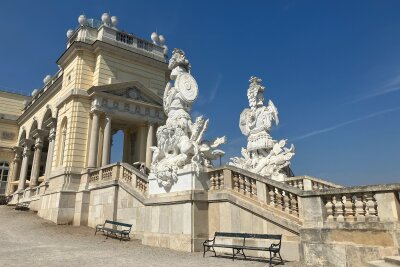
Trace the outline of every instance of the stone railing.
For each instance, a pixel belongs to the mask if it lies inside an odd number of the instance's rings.
[[[118,180],[147,196],[148,186],[148,180],[146,176],[130,165],[125,163],[121,163],[117,162],[116,164],[108,165],[89,171],[88,176],[88,180],[90,184],[92,184],[107,181]]]
[[[311,189],[298,188],[292,184],[277,182],[232,166],[225,166],[225,167],[212,170],[208,172],[210,181],[209,186],[209,191],[224,190],[229,190],[236,194],[255,200],[260,201],[261,206],[272,208],[291,216],[314,225],[320,225],[344,222],[361,222],[400,221],[400,203],[399,198],[400,188],[400,184],[377,185],[352,187],[345,188],[335,184],[326,182],[307,176],[291,178],[290,182],[296,182],[299,186],[303,181],[308,180],[310,186],[314,184],[319,186],[324,183],[325,188]]]
[[[358,186],[353,187],[332,189],[319,192],[304,192],[303,197],[308,200],[311,197],[310,203],[316,198],[319,200],[314,203],[320,202],[322,207],[322,211],[321,213],[323,221],[327,223],[338,222],[353,222],[400,221],[400,203],[399,198],[400,184],[388,184],[384,185]]]
[[[299,208],[299,199],[300,190],[279,182],[270,179],[266,179],[260,176],[237,168],[232,166],[227,166],[223,168],[213,170],[209,172],[210,184],[209,191],[227,189],[245,197],[262,202],[261,204],[279,211],[291,216],[298,218],[300,217]]]
[[[291,177],[286,179],[285,183],[291,186],[298,188],[302,190],[310,190],[314,191],[330,189],[337,188],[343,188],[343,186],[339,185],[320,179],[308,176],[298,176],[294,177]]]
[[[122,174],[121,178],[124,182],[129,184],[134,188],[144,194],[147,195],[148,191],[148,180],[146,176],[138,171],[137,169],[130,165],[126,163],[121,163],[122,170]]]
[[[93,28],[91,24],[78,27],[67,41],[67,49],[74,42],[83,42],[87,43],[92,44],[98,40],[101,41],[113,44],[138,53],[147,56],[149,56],[160,61],[165,62],[164,47],[158,45],[129,33],[121,31],[115,28],[102,25],[97,25]]]

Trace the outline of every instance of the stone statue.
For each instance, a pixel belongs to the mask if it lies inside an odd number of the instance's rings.
[[[282,170],[290,164],[290,160],[294,155],[294,148],[293,144],[289,149],[285,147],[287,140],[273,140],[270,134],[270,130],[274,122],[277,126],[279,122],[277,109],[271,100],[268,101],[268,105],[264,107],[264,93],[265,87],[261,85],[261,79],[253,76],[249,79],[250,83],[247,93],[250,108],[244,109],[240,116],[239,126],[242,133],[248,137],[247,149],[242,148],[242,158],[237,157],[233,158],[229,164],[276,180],[283,181],[287,174]]]
[[[198,86],[196,81],[190,73],[191,66],[183,51],[179,49],[174,49],[173,53],[168,66],[171,71],[170,77],[172,81],[167,83],[164,94],[163,101],[164,110],[167,115],[166,124],[158,128],[157,133],[157,147],[152,147],[153,153],[151,168],[151,173],[156,176],[159,185],[166,187],[171,187],[178,178],[177,171],[191,165],[198,174],[201,166],[210,167],[212,163],[211,161],[217,158],[220,154],[215,153],[219,145],[223,144],[227,141],[225,137],[218,138],[212,142],[207,141],[203,139],[204,134],[207,129],[209,121],[200,116],[193,123],[189,113],[194,102],[197,98],[198,94]]]

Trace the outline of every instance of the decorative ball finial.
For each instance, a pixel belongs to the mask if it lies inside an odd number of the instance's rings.
[[[157,33],[155,32],[154,31],[151,35],[151,39],[153,42],[153,44],[157,44],[158,40],[159,42],[159,37]]]
[[[111,19],[111,25],[114,27],[116,27],[118,23],[118,19],[117,16],[112,16]]]
[[[164,45],[166,40],[165,41],[165,37],[163,35],[159,35],[159,41],[160,45]]]
[[[44,79],[43,78],[43,82],[46,86],[47,83],[51,81],[51,75],[46,75]]]
[[[86,16],[83,14],[79,16],[78,19],[78,23],[82,26],[86,24]]]
[[[38,89],[34,89],[31,94],[33,98],[34,97],[37,95],[39,90]]]
[[[70,29],[69,28],[66,34],[66,35],[68,39],[71,38],[74,32],[74,30]]]
[[[110,15],[107,13],[103,13],[101,17],[101,19],[103,23],[104,24],[108,26],[110,25]]]

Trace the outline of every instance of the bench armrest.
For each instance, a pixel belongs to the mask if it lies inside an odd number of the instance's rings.
[[[100,229],[104,228],[104,224],[98,224],[97,226],[96,224],[96,229]]]
[[[280,248],[280,243],[277,244],[273,243],[270,245],[270,249],[277,247]]]
[[[203,244],[212,243],[210,242],[214,243],[215,239],[215,238],[207,240],[206,239],[203,243]]]

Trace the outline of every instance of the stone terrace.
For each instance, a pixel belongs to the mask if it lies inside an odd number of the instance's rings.
[[[141,245],[139,241],[135,240],[124,242],[111,238],[107,239],[101,234],[94,236],[94,229],[87,227],[77,227],[66,225],[58,225],[40,218],[32,211],[17,211],[7,206],[0,206],[0,219],[2,226],[0,230],[1,241],[0,252],[0,266],[20,266],[28,264],[32,266],[137,266],[252,266],[266,266],[265,261],[236,260],[232,262],[229,256],[213,258],[211,253],[203,259],[202,253],[185,253],[162,248],[157,248]],[[295,262],[287,262],[284,266],[300,266]]]

